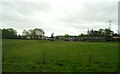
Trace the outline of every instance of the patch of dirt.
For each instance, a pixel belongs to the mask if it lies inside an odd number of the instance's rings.
[[[110,64],[107,62],[103,64],[108,65]]]
[[[79,64],[81,63],[77,63],[75,64]]]
[[[87,69],[89,71],[91,71],[94,72],[98,70],[94,69]]]
[[[7,64],[5,63],[7,62],[2,62],[3,65]]]
[[[96,64],[100,64],[102,62],[95,62]]]
[[[98,67],[104,68],[108,68],[111,69],[112,67],[105,65],[103,65]]]
[[[14,63],[14,61],[11,61],[11,63]]]
[[[39,62],[37,62],[37,64],[42,64]]]
[[[32,69],[36,69],[36,67],[34,66],[32,66]]]
[[[84,65],[80,65],[78,66],[82,66]]]
[[[55,65],[64,66],[64,64],[56,63],[57,64]]]

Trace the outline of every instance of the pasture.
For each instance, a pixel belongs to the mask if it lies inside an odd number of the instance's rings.
[[[45,40],[25,40],[7,39],[3,39],[2,42],[3,61],[2,64],[3,68],[3,72],[117,72],[118,70],[118,43],[116,42],[82,42],[78,41],[74,42],[74,41],[69,42],[59,41],[53,41],[53,42]]]

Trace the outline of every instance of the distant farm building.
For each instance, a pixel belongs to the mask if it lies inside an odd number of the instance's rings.
[[[118,36],[116,36],[112,38],[116,39],[120,39],[120,37]]]
[[[82,41],[105,41],[105,37],[80,37],[79,40]]]

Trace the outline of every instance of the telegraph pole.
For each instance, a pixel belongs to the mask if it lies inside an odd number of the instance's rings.
[[[109,20],[109,29],[111,29],[111,22],[113,21]]]

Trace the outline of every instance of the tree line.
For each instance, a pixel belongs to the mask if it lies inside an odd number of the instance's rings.
[[[2,38],[5,39],[13,39],[18,38],[17,33],[17,31],[11,28],[7,28],[9,29],[0,29],[1,32],[2,30]]]
[[[2,39],[21,39],[22,38],[23,39],[27,37],[30,37],[30,39],[37,39],[43,37],[45,33],[42,29],[37,28],[33,29],[29,29],[27,32],[27,30],[23,30],[22,35],[18,35],[16,30],[15,30],[11,28],[6,28],[8,29],[0,29],[1,32],[2,30]]]
[[[44,33],[43,29],[36,28],[34,29],[30,29],[27,31],[28,30],[23,30],[22,35],[24,38],[29,37],[31,38],[29,39],[36,39],[44,37],[45,31]]]
[[[1,32],[2,30],[2,38],[5,39],[22,39],[20,38],[25,39],[28,37],[31,39],[39,39],[43,37],[44,37],[45,33],[43,29],[35,28],[36,29],[23,30],[22,35],[18,35],[16,30],[15,30],[11,28],[6,28],[8,29],[0,29]],[[85,34],[81,33],[81,34],[77,36],[79,37],[103,37],[108,38],[112,36],[120,36],[118,34],[113,32],[113,31],[108,28],[109,29],[103,29],[95,30],[91,29],[93,30],[89,30],[88,29],[87,34]],[[64,38],[68,38],[69,36],[70,35],[66,34],[65,33]],[[51,38],[54,38],[54,33],[52,33],[51,36]],[[59,38],[59,36],[56,36],[57,41]]]
[[[103,37],[108,38],[112,36],[120,36],[118,34],[113,32],[113,31],[108,28],[104,29],[95,30],[91,29],[93,30],[89,30],[88,29],[87,34],[84,34],[82,33],[78,36],[81,37]]]

